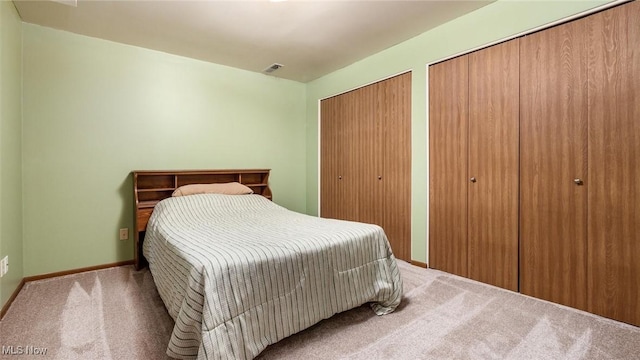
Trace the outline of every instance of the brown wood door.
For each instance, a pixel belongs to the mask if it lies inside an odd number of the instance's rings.
[[[640,2],[632,2],[589,17],[590,29],[589,76],[589,146],[588,153],[589,169],[588,254],[589,264],[588,281],[589,289],[588,304],[590,312],[640,326],[640,25]]]
[[[506,42],[469,54],[469,129],[468,214],[468,256],[469,278],[511,290],[518,291],[518,237],[519,159],[518,155],[519,145],[519,39]]]
[[[410,84],[411,74],[407,73],[321,101],[321,160],[321,185],[320,190],[321,216],[381,225],[386,232],[395,255],[399,259],[410,260],[411,182],[411,88]]]
[[[587,24],[583,19],[562,25],[521,38],[520,45],[520,240],[520,290],[525,294],[582,309],[586,309],[586,263],[587,177]]]
[[[357,118],[360,109],[351,105],[359,100],[357,93],[351,92],[341,95],[321,100],[321,119],[320,130],[321,134],[320,159],[321,174],[320,179],[320,213],[321,217],[350,220],[357,220],[359,211],[358,195],[354,190],[358,185],[358,180],[354,166],[357,162],[356,155],[353,149],[354,144],[352,140],[357,129],[350,119]]]
[[[381,189],[382,196],[379,200],[379,207],[382,212],[382,226],[386,233],[396,258],[411,261],[411,75],[411,71],[378,83],[376,88],[377,92],[376,118],[380,131],[380,146],[378,150],[382,160],[380,173],[375,174],[374,180]]]
[[[378,83],[353,90],[357,97],[351,104],[358,109],[357,116],[352,119],[354,128],[350,140],[350,155],[354,157],[353,169],[355,169],[356,185],[352,190],[358,194],[359,211],[358,217],[353,220],[382,226],[383,220],[381,199],[382,195],[382,189],[377,182],[377,175],[381,172],[382,166],[381,148],[382,134],[377,116],[378,108]]]
[[[333,218],[337,217],[338,213],[339,185],[338,179],[340,166],[338,157],[339,151],[339,143],[338,138],[341,131],[339,127],[340,123],[339,112],[338,113],[340,99],[336,97],[332,97],[327,99],[322,100],[320,105],[321,109],[320,136],[322,140],[320,147],[320,190],[321,194],[320,199],[320,213],[322,217]]]
[[[468,276],[467,255],[467,192],[468,180],[467,176],[468,156],[468,56],[467,55],[429,66],[429,243],[429,263],[430,267],[462,276]]]

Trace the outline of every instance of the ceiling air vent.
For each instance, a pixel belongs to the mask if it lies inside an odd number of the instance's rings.
[[[284,66],[284,65],[276,63],[274,63],[264,70],[262,71],[265,73],[272,73]]]

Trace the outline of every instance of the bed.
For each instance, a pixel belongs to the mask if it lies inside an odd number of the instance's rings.
[[[169,356],[181,359],[252,359],[268,346],[337,313],[368,303],[377,315],[389,314],[399,305],[402,294],[402,283],[396,263],[383,229],[375,225],[319,218],[290,211],[272,202],[269,196],[254,194],[242,195],[202,194],[166,198],[156,203],[146,225],[142,248],[160,295],[175,325],[167,350]]]

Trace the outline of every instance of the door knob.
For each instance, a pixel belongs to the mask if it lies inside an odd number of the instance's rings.
[[[378,176],[378,180],[381,180],[382,178],[382,176]]]
[[[477,181],[475,177],[471,177],[470,180],[471,182],[475,183]]]
[[[583,185],[583,181],[584,180],[577,178],[573,180],[576,185]]]
[[[341,180],[342,178],[342,176],[338,176],[338,179]]]

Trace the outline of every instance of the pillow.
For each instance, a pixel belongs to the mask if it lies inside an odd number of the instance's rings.
[[[250,188],[237,182],[230,183],[199,184],[184,185],[176,189],[172,194],[173,197],[190,195],[211,193],[218,194],[235,195],[252,194],[253,192]]]

